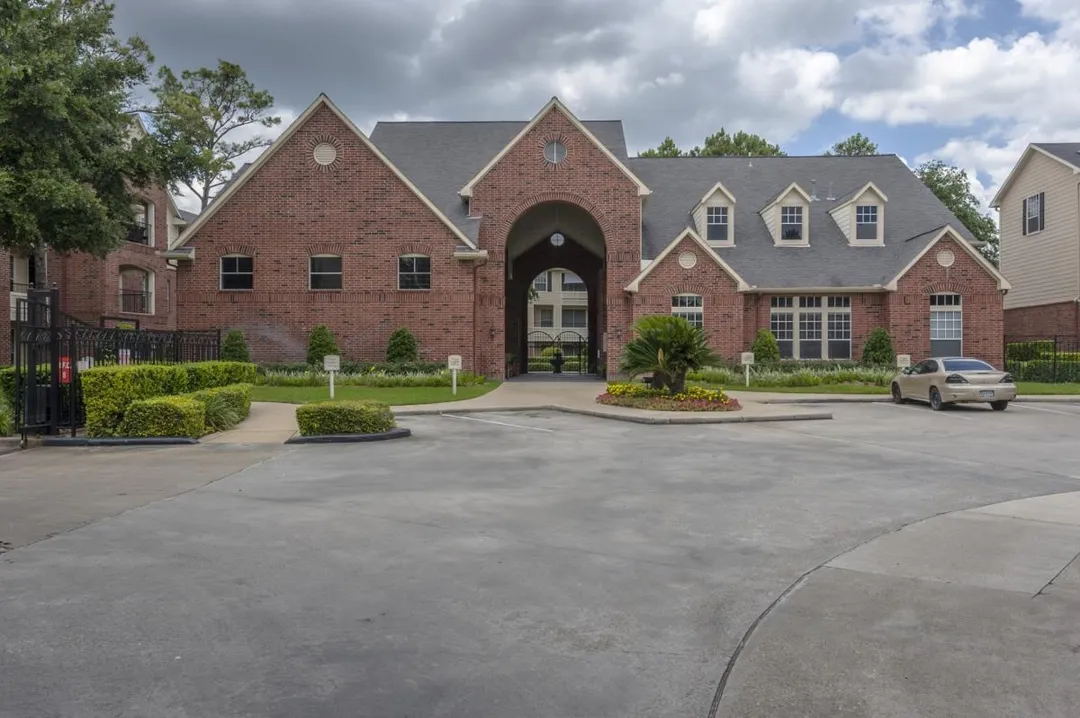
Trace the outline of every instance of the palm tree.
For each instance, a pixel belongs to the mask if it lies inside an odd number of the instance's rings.
[[[652,372],[652,387],[665,388],[673,395],[684,391],[688,372],[718,364],[721,360],[709,349],[707,337],[702,329],[691,325],[685,318],[672,315],[646,316],[636,322],[634,327],[635,337],[625,346],[620,368],[632,378]]]

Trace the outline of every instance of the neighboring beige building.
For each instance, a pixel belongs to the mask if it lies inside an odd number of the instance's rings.
[[[536,295],[531,302],[528,314],[528,331],[531,336],[535,332],[541,332],[548,335],[553,339],[557,339],[565,332],[577,334],[583,342],[588,342],[588,296],[585,285],[579,276],[567,270],[561,269],[552,269],[541,274],[534,279],[533,285]]]
[[[1000,212],[1001,251],[1000,270],[1013,286],[1004,299],[1006,339],[1017,340],[1059,337],[1080,340],[1080,142],[1074,143],[1038,143],[1029,145],[990,205]]]

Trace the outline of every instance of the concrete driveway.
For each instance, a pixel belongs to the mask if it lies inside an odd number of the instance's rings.
[[[384,444],[305,447],[252,457],[252,466],[206,485],[9,552],[0,557],[0,717],[54,716],[282,716],[744,716],[767,704],[765,715],[916,715],[904,694],[884,691],[876,704],[844,699],[852,686],[838,679],[820,714],[780,696],[786,678],[843,669],[852,659],[842,646],[813,662],[817,642],[868,609],[821,610],[845,595],[833,583],[807,594],[822,565],[866,541],[930,516],[1026,497],[1080,490],[1080,407],[1069,405],[995,413],[979,408],[936,413],[918,406],[860,405],[834,408],[833,422],[655,428],[549,413],[408,418],[414,439]],[[1011,669],[982,643],[940,665],[971,691],[967,661],[978,664],[980,681]],[[1063,684],[1031,675],[1009,708],[1043,705],[1049,709],[999,715],[1055,715],[1064,698],[1036,702]],[[911,651],[918,625],[875,622],[876,651]],[[792,584],[800,586],[751,633],[717,703],[717,689],[749,629]],[[19,458],[25,471],[35,462],[81,462],[81,450],[39,450]],[[1077,631],[1080,612],[1057,609],[1038,625]],[[194,447],[169,454],[169,462],[208,461],[224,447]],[[774,639],[781,618],[800,628],[789,645]],[[972,715],[960,690],[944,715]],[[806,600],[806,622],[781,611]],[[0,459],[0,490],[9,479],[6,457]],[[1064,589],[1058,599],[1080,601]]]

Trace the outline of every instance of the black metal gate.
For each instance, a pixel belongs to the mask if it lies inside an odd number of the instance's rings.
[[[16,426],[25,443],[27,436],[33,434],[54,435],[70,431],[73,437],[85,421],[79,373],[93,366],[157,363],[177,363],[216,360],[220,354],[220,331],[194,332],[141,330],[122,327],[95,327],[61,313],[59,291],[29,289],[26,298],[16,299],[14,338],[14,409]]]
[[[574,374],[589,374],[588,341],[576,332],[565,331],[555,336],[542,331],[532,331],[527,337],[527,373]]]

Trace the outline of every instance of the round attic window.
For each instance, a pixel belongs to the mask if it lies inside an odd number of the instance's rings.
[[[565,238],[563,234],[557,232],[550,236],[550,242],[553,246],[558,247],[563,246],[565,242]]]
[[[548,142],[544,148],[544,157],[546,161],[552,164],[558,164],[565,160],[567,153],[566,147],[562,141],[556,139]]]
[[[327,142],[321,142],[314,147],[313,153],[314,161],[319,165],[325,167],[332,165],[337,159],[338,155],[338,151],[334,144]]]
[[[678,262],[681,267],[685,269],[691,269],[696,266],[698,260],[696,254],[689,251],[681,253],[678,258]]]
[[[941,267],[948,268],[954,265],[956,257],[952,251],[948,249],[944,249],[937,253],[936,260]]]

